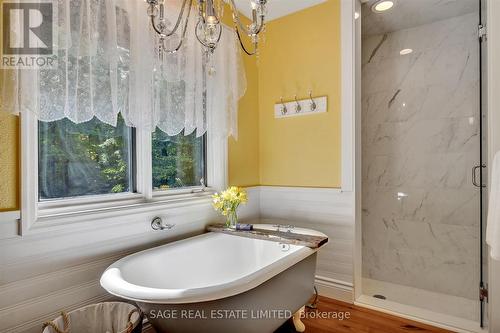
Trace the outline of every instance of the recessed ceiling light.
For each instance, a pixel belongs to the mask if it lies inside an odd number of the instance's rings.
[[[379,0],[381,1],[377,1],[372,7],[372,11],[378,13],[386,11],[390,9],[394,6],[394,2],[390,0]]]
[[[409,48],[405,49],[403,49],[400,51],[400,55],[405,55],[409,54],[413,52],[413,50]]]
[[[354,17],[356,19],[358,19],[360,16],[359,12],[355,12]]]

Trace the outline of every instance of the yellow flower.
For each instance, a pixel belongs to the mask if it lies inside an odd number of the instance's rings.
[[[248,201],[248,197],[246,191],[242,188],[233,186],[220,193],[213,194],[213,200],[212,204],[215,209],[220,212],[225,216],[236,210],[240,204],[246,204]]]
[[[222,192],[221,196],[224,201],[232,201],[233,199],[232,193],[228,190]]]
[[[241,191],[239,196],[241,203],[246,204],[248,201],[248,199],[246,191],[242,190],[244,191]]]
[[[212,204],[215,209],[218,210],[222,210],[224,203],[219,194],[218,195],[217,193],[213,195],[213,200]]]

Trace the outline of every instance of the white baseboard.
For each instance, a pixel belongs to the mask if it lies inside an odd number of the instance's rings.
[[[342,281],[335,280],[320,276],[316,276],[316,282],[315,282],[319,295],[352,304],[353,302],[353,285]]]

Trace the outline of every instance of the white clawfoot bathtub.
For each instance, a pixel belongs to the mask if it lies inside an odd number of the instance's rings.
[[[266,240],[253,239],[218,233],[208,233],[137,253],[121,259],[108,268],[101,277],[101,285],[110,293],[125,299],[136,301],[158,333],[165,332],[254,332],[265,333],[274,331],[304,305],[313,294],[317,250],[302,246],[284,244]],[[295,229],[296,233],[321,234],[314,231],[305,229]],[[262,229],[272,227],[261,225]]]

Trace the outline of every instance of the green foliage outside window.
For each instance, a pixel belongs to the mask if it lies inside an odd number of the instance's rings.
[[[195,133],[186,136],[182,133],[176,136],[169,136],[158,129],[153,133],[152,142],[152,162],[153,188],[156,190],[165,190],[171,188],[178,188],[194,186],[199,186],[205,174],[205,156],[204,152],[205,142],[204,137],[196,137]]]
[[[39,122],[38,134],[39,138],[39,200],[128,192],[134,192],[133,147],[133,130],[126,125],[120,116],[116,127],[105,124],[95,118],[86,123],[76,124],[66,119],[52,122]],[[183,133],[172,137],[167,135],[160,130],[156,130],[152,135],[152,166],[153,188],[157,190],[195,186],[199,186],[205,175],[205,137],[197,138],[194,133],[185,137]]]
[[[51,122],[39,122],[39,199],[63,198],[79,196],[127,192],[133,188],[131,165],[132,165],[132,130],[125,125],[121,116],[116,127],[105,124],[95,118],[86,123],[76,124],[67,119]]]

